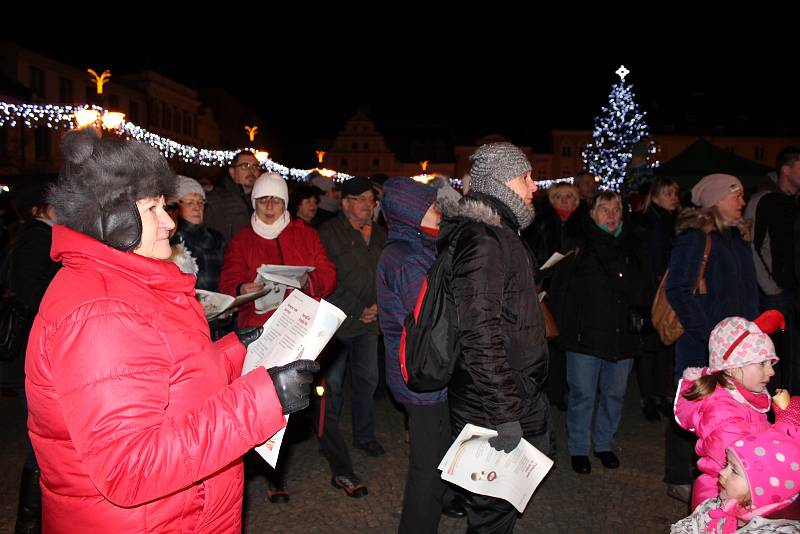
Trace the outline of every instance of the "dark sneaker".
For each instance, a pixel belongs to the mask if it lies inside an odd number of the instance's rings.
[[[657,404],[653,400],[649,400],[642,403],[642,411],[643,415],[647,421],[655,422],[660,420],[660,416]]]
[[[289,494],[285,484],[283,481],[277,482],[268,481],[267,494],[268,500],[272,503],[285,503],[289,501]]]
[[[691,500],[692,484],[668,484],[667,491],[667,495],[670,497],[685,503],[689,504]]]
[[[466,510],[463,503],[454,501],[442,507],[442,514],[448,517],[453,518],[460,519],[466,517]]]
[[[374,440],[364,443],[354,443],[353,447],[364,451],[369,457],[376,457],[384,455],[386,451],[376,440]]]
[[[331,481],[332,485],[336,488],[341,489],[346,492],[347,495],[354,498],[358,498],[368,495],[368,490],[353,473],[350,475],[342,475],[334,476]]]
[[[602,464],[605,468],[612,469],[618,468],[620,464],[619,460],[615,454],[611,451],[605,451],[599,452],[595,451],[594,454],[595,457],[600,459]]]

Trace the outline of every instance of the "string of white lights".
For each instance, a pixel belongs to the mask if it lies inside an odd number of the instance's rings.
[[[96,111],[99,117],[105,115],[108,111],[98,106],[78,106],[43,104],[17,104],[0,101],[0,127],[7,125],[13,127],[20,123],[29,128],[44,127],[52,129],[72,129],[78,127],[75,114],[83,110],[90,109]],[[179,158],[185,162],[208,166],[226,166],[240,150],[249,150],[258,153],[253,147],[234,150],[222,150],[202,149],[181,143],[149,131],[129,121],[123,120],[117,127],[111,129],[126,138],[140,141],[156,148],[167,158]],[[289,179],[302,180],[314,169],[298,169],[279,164],[268,157],[258,158],[265,171],[275,172]],[[325,176],[339,183],[352,177],[347,174],[323,169]]]
[[[185,162],[208,166],[225,167],[240,150],[249,150],[255,153],[265,171],[278,173],[286,178],[294,180],[304,180],[309,173],[315,170],[334,181],[341,182],[351,178],[351,175],[326,169],[305,169],[291,168],[276,162],[253,148],[230,150],[213,150],[186,145],[147,130],[129,121],[122,120],[117,127],[111,129],[119,135],[128,139],[134,139],[154,147],[168,158],[178,158]],[[47,104],[17,104],[0,101],[0,127],[7,125],[14,127],[20,122],[27,128],[46,127],[52,129],[72,129],[78,127],[75,114],[81,111],[89,109],[97,112],[99,118],[109,112],[100,106],[92,105],[75,106]],[[550,180],[538,180],[537,185],[541,188],[547,188],[556,183],[566,182],[571,183],[573,178],[562,178]],[[453,187],[461,187],[461,179],[437,175],[448,180]],[[426,178],[419,181],[428,182],[435,175],[420,175]]]

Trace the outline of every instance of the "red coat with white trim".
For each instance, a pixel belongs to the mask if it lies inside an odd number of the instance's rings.
[[[292,219],[276,239],[265,239],[256,234],[250,226],[245,227],[234,236],[227,247],[220,276],[219,291],[237,297],[239,285],[246,283],[253,282],[256,277],[256,271],[262,264],[304,266],[312,266],[316,269],[309,273],[307,286],[302,290],[306,294],[317,299],[326,297],[332,293],[336,287],[336,268],[329,258],[316,230],[308,226],[300,219]],[[255,314],[255,306],[252,302],[240,306],[238,314],[238,323],[240,328],[264,325],[271,313]]]
[[[268,373],[262,367],[240,378],[245,350],[234,334],[212,343],[202,309],[194,296],[195,277],[181,273],[174,264],[115,250],[90,237],[57,225],[54,229],[51,256],[64,264],[44,296],[32,329],[26,357],[26,386],[29,408],[28,429],[41,470],[44,532],[240,532],[243,483],[241,455],[285,426],[281,406]]]

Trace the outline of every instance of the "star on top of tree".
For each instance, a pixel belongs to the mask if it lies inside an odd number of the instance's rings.
[[[621,65],[617,71],[614,72],[619,76],[622,81],[624,81],[625,77],[631,72],[623,65]]]

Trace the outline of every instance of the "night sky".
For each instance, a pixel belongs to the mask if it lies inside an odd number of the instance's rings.
[[[490,132],[505,135],[518,144],[532,145],[535,151],[549,151],[547,133],[554,129],[591,129],[595,117],[605,103],[618,66],[623,63],[632,71],[627,80],[634,84],[638,104],[648,113],[651,129],[658,134],[671,124],[675,133],[712,134],[719,125],[729,135],[800,135],[800,117],[796,85],[797,58],[788,61],[783,50],[742,46],[721,48],[719,42],[700,42],[690,49],[665,47],[660,53],[641,46],[634,52],[625,47],[612,47],[601,53],[559,46],[558,41],[479,44],[469,45],[469,39],[433,39],[423,47],[414,41],[350,38],[320,40],[309,52],[302,53],[291,41],[250,42],[249,48],[264,47],[265,52],[244,56],[240,39],[210,36],[206,39],[175,39],[141,44],[134,49],[124,43],[71,40],[52,45],[21,38],[16,43],[82,68],[109,69],[117,76],[147,67],[195,88],[220,86],[259,112],[265,128],[281,141],[279,152],[291,166],[309,166],[319,140],[332,139],[356,110],[364,107],[388,138],[412,138],[420,132],[468,145]]]

